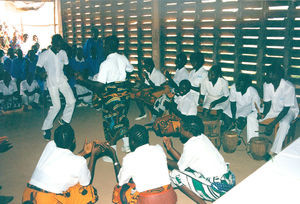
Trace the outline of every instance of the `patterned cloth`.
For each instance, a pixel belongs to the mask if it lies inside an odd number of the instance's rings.
[[[98,199],[97,190],[92,186],[91,185],[87,186],[82,186],[78,184],[70,188],[65,192],[63,194],[59,194],[51,193],[39,188],[29,184],[27,184],[27,186],[23,194],[22,203],[39,204],[53,204],[57,203],[68,204],[92,204],[96,203]]]
[[[126,133],[127,129],[129,126],[129,121],[127,117],[127,113],[129,108],[129,95],[128,91],[124,82],[120,83],[112,83],[106,86],[105,90],[105,94],[100,101],[102,103],[103,107],[103,113],[104,123],[103,121],[104,132],[107,140],[110,141],[111,137],[114,137],[117,132],[120,131],[120,136],[122,136]]]
[[[0,111],[6,111],[20,109],[22,105],[21,102],[21,100],[19,98],[11,97],[9,99],[5,100],[0,100]]]
[[[175,115],[168,115],[161,117],[156,119],[156,120],[153,124],[153,128],[155,132],[158,136],[168,135],[172,135],[176,133],[177,133],[180,128],[181,124],[180,123],[181,119]]]
[[[185,186],[191,190],[195,193],[200,197],[205,200],[213,202],[214,201],[223,195],[233,187],[235,186],[235,176],[230,170],[220,178],[219,177],[207,178],[206,178],[201,174],[192,170],[193,169],[186,169],[186,170],[182,172],[176,169],[174,169],[170,174],[171,179],[172,183],[176,186]]]

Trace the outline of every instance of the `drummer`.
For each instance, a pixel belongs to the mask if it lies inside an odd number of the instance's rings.
[[[164,143],[168,153],[176,160],[168,160],[169,169],[172,170],[170,174],[172,184],[197,203],[204,204],[205,200],[213,202],[232,188],[235,184],[235,175],[230,171],[229,166],[216,148],[208,138],[203,133],[203,129],[204,129],[202,121],[198,116],[188,116],[185,120],[180,129],[180,140],[184,145],[182,155],[173,147],[171,139],[168,137],[164,137]]]
[[[189,73],[185,65],[186,65],[187,61],[187,56],[183,53],[181,53],[176,56],[175,64],[176,66],[176,71],[174,76],[173,79],[168,71],[166,71],[166,77],[168,78],[170,86],[173,88],[177,89],[179,85],[179,84],[182,80],[190,78],[189,77]]]
[[[250,79],[249,75],[244,74],[240,74],[237,79],[236,83],[231,86],[229,99],[231,104],[225,108],[223,118],[224,123],[223,130],[227,130],[230,126],[232,127],[236,126],[237,133],[240,134],[244,127],[247,125],[247,141],[248,143],[252,137],[258,137],[258,126],[259,128],[257,117],[257,110],[260,106],[260,98],[256,89],[252,85],[251,79]]]
[[[263,120],[271,118],[275,118],[266,128],[266,134],[271,135],[276,125],[279,123],[279,128],[276,134],[272,147],[270,151],[271,154],[278,154],[282,149],[282,145],[285,138],[288,132],[290,127],[290,123],[297,117],[299,113],[299,109],[296,97],[294,85],[290,82],[284,79],[285,74],[284,69],[281,65],[277,64],[273,64],[267,67],[266,74],[266,81],[263,86],[264,94],[264,110],[262,116]]]
[[[200,105],[203,105],[203,113],[206,117],[211,110],[216,110],[218,116],[221,116],[222,111],[229,105],[228,97],[229,99],[229,93],[228,82],[222,77],[222,73],[221,68],[219,65],[215,65],[210,68],[210,69],[208,73],[208,78],[205,78],[202,83],[201,86]]]
[[[153,62],[152,58],[145,58],[143,61],[143,65],[145,69],[146,70],[139,70],[139,75],[140,81],[142,85],[141,87],[153,88],[154,89],[162,86],[166,81],[166,79],[159,69],[155,68],[154,62]],[[140,115],[134,120],[139,120],[143,119],[147,117],[147,115],[144,109],[145,104],[142,100],[138,99],[136,99],[136,103],[140,112]],[[151,111],[152,113],[153,109],[152,106],[147,105],[149,106],[148,107]]]
[[[188,80],[190,81],[192,86],[191,85],[192,92],[195,98],[195,100],[199,101],[200,91],[200,86],[207,77],[208,73],[206,69],[203,67],[205,60],[204,61],[204,56],[201,52],[197,52],[190,55],[190,61],[193,67],[193,69],[194,70],[190,71]]]
[[[196,116],[197,114],[197,110],[198,102],[195,98],[192,91],[191,90],[191,84],[189,80],[182,80],[179,84],[179,91],[178,95],[175,95],[174,98],[173,102],[172,102],[168,105],[167,105],[170,109],[170,111],[174,113],[176,115],[181,118],[183,118],[186,116],[192,115]]]

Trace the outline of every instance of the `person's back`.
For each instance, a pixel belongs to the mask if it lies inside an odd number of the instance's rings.
[[[127,167],[135,167],[132,172],[132,178],[135,184],[138,191],[141,192],[159,187],[170,184],[170,180],[168,174],[167,161],[165,153],[160,145],[152,145],[146,144],[139,147],[133,152],[127,154],[123,159],[123,168],[120,172],[118,177],[122,179],[124,172],[128,171]],[[120,179],[119,183],[120,185],[124,182]]]
[[[70,187],[80,182],[80,184],[85,186],[89,184],[90,180],[90,174],[87,168],[86,160],[82,157],[73,154],[70,150],[57,147],[54,141],[50,141],[45,148],[36,167],[29,183],[50,192],[57,193],[61,193],[66,190]],[[86,175],[85,179],[81,174],[86,170]]]

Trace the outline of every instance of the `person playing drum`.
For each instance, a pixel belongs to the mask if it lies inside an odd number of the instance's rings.
[[[176,71],[173,78],[171,76],[169,72],[167,70],[166,73],[166,77],[168,78],[170,87],[175,88],[173,89],[178,89],[179,84],[181,81],[189,78],[189,73],[185,65],[186,65],[187,61],[187,56],[183,53],[181,53],[176,56],[175,64],[176,66]]]
[[[179,188],[180,190],[197,203],[204,204],[205,200],[210,201],[214,201],[223,195],[235,185],[235,176],[230,170],[228,164],[225,162],[223,157],[211,142],[203,133],[203,124],[201,119],[196,116],[187,116],[179,131],[180,135],[180,139],[183,144],[183,153],[181,154],[173,147],[171,139],[168,137],[164,137],[164,143],[168,153],[176,160],[168,160],[168,167],[172,170],[170,174],[172,184]]]
[[[244,74],[240,74],[237,79],[236,83],[231,86],[229,99],[230,101],[230,106],[227,106],[223,112],[224,114],[223,116],[224,126],[222,126],[222,130],[224,131],[231,127],[236,127],[237,134],[240,134],[244,127],[247,125],[247,143],[254,137],[258,137],[258,128],[259,126],[257,116],[258,113],[256,108],[260,107],[260,98],[256,89],[252,85],[251,79],[249,75]]]
[[[228,99],[229,95],[228,82],[222,77],[222,73],[221,68],[219,65],[215,65],[213,66],[212,66],[208,73],[208,78],[205,78],[202,84],[201,83],[201,88],[200,105],[203,105],[203,110],[204,116],[207,116],[210,111],[212,110],[216,110],[218,114],[218,116],[221,116],[221,114],[225,107],[229,105]]]
[[[128,131],[131,153],[128,153],[123,159],[122,168],[118,160],[115,150],[108,145],[102,144],[102,147],[107,150],[108,155],[110,155],[114,162],[114,166],[116,177],[118,184],[114,189],[113,198],[113,203],[116,204],[128,203],[135,204],[133,203],[144,204],[150,203],[157,204],[175,204],[177,200],[176,194],[172,188],[167,165],[167,158],[161,146],[159,145],[150,145],[148,132],[144,126],[140,125],[135,125]]]
[[[186,116],[193,115],[197,115],[197,110],[198,102],[195,98],[192,91],[191,90],[191,83],[188,81],[190,80],[182,80],[179,84],[179,93],[176,93],[178,94],[174,96],[174,101],[167,105],[170,109],[170,111],[174,113],[176,115],[181,118],[183,118]]]
[[[282,149],[282,145],[285,138],[288,132],[290,127],[290,123],[297,117],[299,112],[299,108],[296,97],[295,89],[294,85],[290,82],[284,79],[285,72],[283,67],[279,64],[273,64],[266,68],[266,80],[263,86],[264,96],[264,109],[263,114],[259,117],[264,119],[261,120],[263,121],[267,119],[275,118],[266,128],[266,134],[271,135],[276,125],[279,123],[279,127],[272,146],[269,154],[278,154]]]
[[[143,60],[143,64],[145,69],[144,71],[140,70],[139,69],[139,74],[140,82],[142,83],[142,87],[146,87],[148,89],[154,89],[161,88],[162,86],[166,81],[166,79],[159,69],[155,68],[154,61],[150,58],[146,58]],[[136,103],[140,112],[140,115],[134,120],[139,120],[143,119],[147,117],[147,114],[145,113],[144,106],[145,105],[144,101],[139,98],[140,97],[145,97],[143,96],[143,92],[142,90],[139,94],[142,96],[137,97],[136,99]],[[148,108],[149,108],[152,113],[153,111],[152,105],[148,104]],[[149,94],[154,90],[150,90]]]

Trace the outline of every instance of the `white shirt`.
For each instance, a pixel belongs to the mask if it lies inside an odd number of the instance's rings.
[[[174,101],[177,105],[177,108],[182,114],[187,115],[197,115],[197,112],[198,100],[196,100],[192,91],[189,91],[188,93],[183,96],[176,96],[174,97]]]
[[[260,105],[260,98],[257,91],[254,87],[250,86],[242,96],[242,93],[241,92],[237,92],[236,90],[236,86],[234,83],[231,87],[230,91],[230,95],[229,98],[230,102],[235,102],[236,104],[236,118],[241,117],[246,117],[252,112],[257,112],[257,111],[255,107],[255,103],[256,103],[259,109]],[[225,108],[224,113],[228,115],[230,117],[232,117],[231,107],[230,105]]]
[[[137,192],[141,192],[159,187],[170,184],[170,181],[167,164],[167,159],[165,153],[160,145],[152,145],[146,144],[139,147],[133,152],[127,154],[123,159],[123,163],[118,176],[120,186],[126,183],[127,184],[131,177],[136,185]]]
[[[189,77],[189,73],[187,69],[185,68],[187,67],[184,67],[180,69],[177,69],[173,78],[174,82],[178,85],[179,85],[179,83],[183,80],[187,79],[188,81]]]
[[[42,67],[44,67],[47,73],[47,84],[48,88],[51,87],[55,87],[65,82],[67,82],[67,79],[63,71],[64,65],[70,64],[69,63],[68,58],[66,53],[64,50],[60,50],[56,55],[50,48],[39,55],[37,66]]]
[[[199,136],[193,137],[188,140],[184,145],[182,154],[178,162],[178,166],[180,171],[184,171],[188,167],[208,178],[217,177],[222,177],[227,171],[227,166],[222,156],[219,152],[207,137],[203,133]]]
[[[7,88],[3,80],[1,80],[0,83],[0,94],[1,92],[4,96],[11,95],[18,90],[17,87],[16,82],[13,80],[11,80],[8,87]]]
[[[197,71],[194,69],[189,73],[189,78],[188,78],[190,82],[193,87],[199,87],[202,83],[205,78],[207,78],[208,74],[207,69],[206,71],[203,67],[201,68]]]
[[[84,157],[75,155],[69,150],[56,147],[55,141],[50,141],[46,146],[33,173],[33,174],[29,183],[44,190],[55,193],[61,193],[71,187],[79,183],[83,186],[89,185],[91,177],[86,161]]]
[[[150,73],[146,71],[146,74],[148,74],[149,78],[155,85],[156,86],[160,86],[162,84],[166,81],[165,77],[161,72],[161,71],[155,68],[154,67],[152,71],[150,75]],[[145,84],[150,85],[148,81],[145,78]]]
[[[28,80],[23,80],[20,85],[20,95],[26,96],[25,91],[31,92],[37,89],[39,89],[39,86],[36,80],[33,80],[30,86],[27,81]]]
[[[290,111],[294,112],[296,118],[299,112],[299,109],[295,93],[295,89],[294,85],[290,82],[282,78],[278,87],[275,92],[273,83],[266,84],[268,83],[264,83],[263,87],[264,93],[264,102],[268,102],[271,101],[272,103],[270,110],[268,114],[271,113],[275,115],[277,115],[281,112],[284,107],[290,107]]]
[[[96,81],[100,82],[104,84],[114,82],[121,82],[125,81],[126,77],[126,72],[132,72],[133,70],[133,66],[131,65],[126,57],[117,53],[113,53],[109,55],[108,55],[105,61],[102,62],[100,66],[98,75]]]
[[[220,77],[217,80],[216,85],[215,83],[214,87],[211,81],[209,81],[208,76],[203,82],[201,85],[201,95],[203,95],[205,96],[203,104],[203,108],[209,109],[211,102],[212,102],[219,99],[224,96],[227,97],[229,96],[229,92],[228,83],[224,78]],[[229,105],[229,101],[227,99],[225,102],[218,104],[213,108],[213,110],[217,110],[226,108],[227,105]]]

